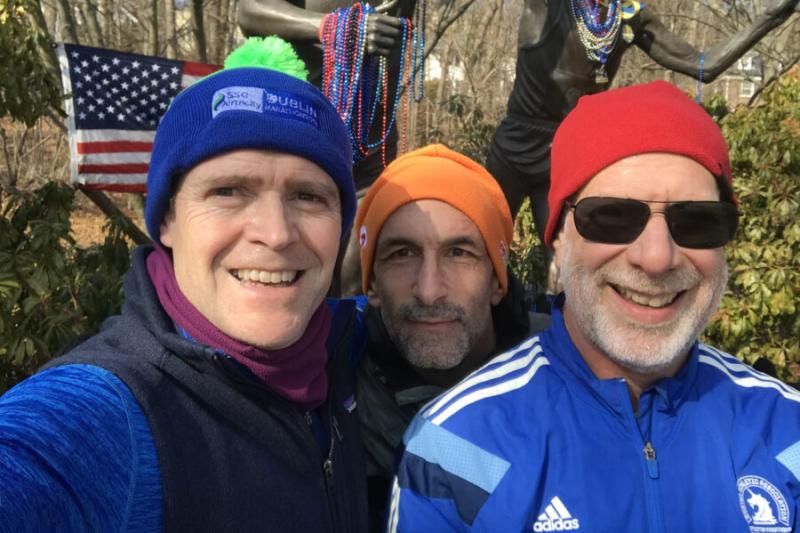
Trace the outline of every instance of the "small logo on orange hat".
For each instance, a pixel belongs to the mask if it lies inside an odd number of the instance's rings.
[[[501,256],[505,261],[508,257],[508,250],[506,244],[503,239],[501,239],[499,245],[499,251]]]
[[[360,246],[362,249],[366,247],[367,246],[368,238],[367,226],[363,226],[360,228],[359,237],[359,242]]]

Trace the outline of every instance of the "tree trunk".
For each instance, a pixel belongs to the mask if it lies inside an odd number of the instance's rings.
[[[176,15],[174,0],[166,0],[166,15],[167,37],[165,54],[167,58],[173,59],[177,58],[177,38]]]
[[[158,14],[159,0],[150,0],[150,16],[147,21],[148,39],[148,54],[155,56],[159,56],[160,49],[159,44],[159,19]]]
[[[87,0],[80,7],[83,18],[86,24],[90,39],[89,40],[92,46],[102,46],[104,40],[100,28],[98,16],[98,6],[91,0]]]
[[[69,3],[69,0],[57,0],[58,13],[62,24],[62,39],[75,44],[81,44],[81,43],[76,30],[76,24],[72,9]]]
[[[220,31],[220,25],[218,17],[218,8],[221,0],[208,0],[205,5],[204,14],[205,12],[204,26],[206,38],[207,54],[208,60],[211,62],[215,60],[217,56],[217,50]]]
[[[207,44],[205,29],[203,7],[203,0],[192,0],[191,4],[192,10],[192,32],[194,37],[196,52],[196,56],[200,62],[208,63]]]
[[[238,28],[237,8],[238,2],[235,0],[227,0],[228,10],[226,19],[232,26],[227,33],[228,38],[224,52],[226,55],[233,49],[236,44],[239,33]]]

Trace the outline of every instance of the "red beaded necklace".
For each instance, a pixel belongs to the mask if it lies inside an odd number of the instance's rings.
[[[384,166],[386,165],[386,142],[395,123],[398,108],[401,109],[401,120],[405,127],[400,127],[400,147],[403,152],[407,149],[407,132],[410,102],[418,102],[423,98],[425,0],[420,0],[415,11],[416,26],[407,19],[401,16],[402,32],[399,54],[400,60],[394,98],[390,105],[389,77],[387,59],[366,54],[367,22],[369,15],[377,12],[374,7],[358,2],[347,8],[340,8],[324,17],[319,36],[323,46],[323,62],[322,89],[327,98],[332,102],[350,132],[355,162],[362,160],[370,150],[380,147]],[[374,140],[369,139],[379,107],[381,116],[379,138]],[[406,101],[400,102],[405,85]]]

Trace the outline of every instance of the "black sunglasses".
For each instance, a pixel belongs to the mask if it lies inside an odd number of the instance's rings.
[[[586,197],[575,203],[567,202],[567,206],[574,210],[574,220],[577,231],[583,237],[591,241],[610,244],[627,244],[636,240],[646,226],[652,213],[649,203],[667,204],[663,211],[672,238],[677,245],[688,248],[703,249],[721,247],[733,238],[738,224],[738,213],[734,204],[718,201],[683,201],[673,202],[655,201],[647,202],[631,199],[608,197]]]

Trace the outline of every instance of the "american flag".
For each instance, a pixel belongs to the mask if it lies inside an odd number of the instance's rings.
[[[66,102],[68,117],[72,183],[82,187],[133,192],[144,192],[152,144],[160,118],[178,92],[195,81],[221,68],[220,66],[161,58],[68,44],[59,46],[62,79],[66,93],[72,95]]]

